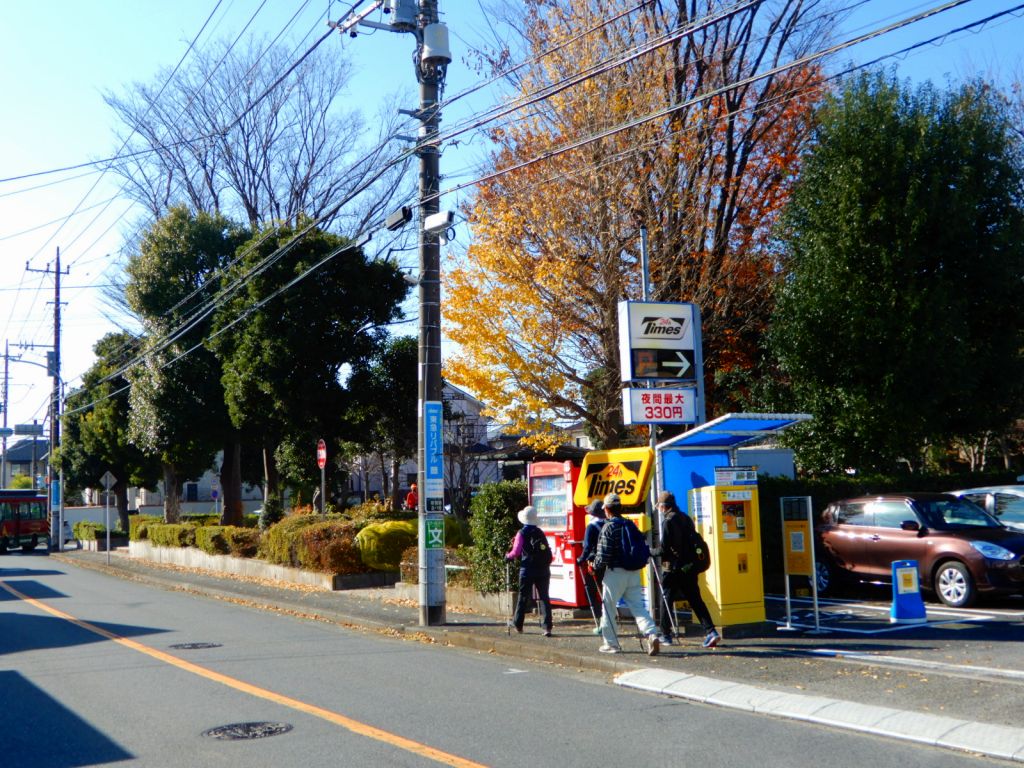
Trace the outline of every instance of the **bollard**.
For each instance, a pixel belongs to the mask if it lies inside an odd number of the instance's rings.
[[[890,623],[926,623],[927,619],[919,584],[917,561],[912,560],[892,561],[892,574],[893,598],[890,616]]]

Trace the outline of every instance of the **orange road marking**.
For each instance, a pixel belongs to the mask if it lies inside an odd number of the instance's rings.
[[[353,733],[367,737],[427,758],[439,763],[460,768],[488,768],[482,764],[448,753],[369,725],[329,710],[262,688],[214,671],[116,634],[66,613],[25,595],[7,583],[0,581],[0,587],[27,604],[121,645],[183,670],[242,692],[322,719],[345,728]]]

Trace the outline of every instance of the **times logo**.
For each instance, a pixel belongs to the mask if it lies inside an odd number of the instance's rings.
[[[685,331],[685,319],[660,316],[648,316],[641,319],[640,326],[641,336],[651,338],[683,339]]]

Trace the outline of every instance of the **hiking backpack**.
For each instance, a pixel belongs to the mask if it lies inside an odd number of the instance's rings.
[[[641,569],[647,565],[650,555],[650,550],[645,537],[631,520],[623,518],[620,526],[622,546],[621,551],[621,560],[617,567],[621,567],[627,570],[635,571]]]
[[[711,563],[707,544],[699,532],[695,529],[692,533],[690,542],[693,552],[693,572],[699,574],[708,570]]]
[[[553,557],[546,535],[537,526],[530,526],[523,529],[523,542],[522,553],[524,564],[535,566],[547,566],[551,564]]]

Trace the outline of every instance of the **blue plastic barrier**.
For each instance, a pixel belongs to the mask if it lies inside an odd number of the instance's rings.
[[[920,590],[917,561],[912,560],[892,561],[892,576],[893,598],[890,616],[891,623],[927,623],[926,613]]]

